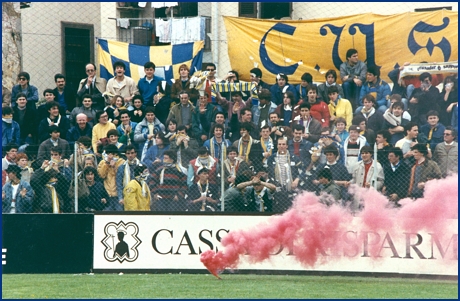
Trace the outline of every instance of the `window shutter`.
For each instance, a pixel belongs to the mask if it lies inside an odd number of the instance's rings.
[[[257,2],[240,2],[239,5],[239,17],[257,18]]]

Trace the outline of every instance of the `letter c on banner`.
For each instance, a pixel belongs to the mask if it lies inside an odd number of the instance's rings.
[[[156,232],[155,233],[152,238],[152,246],[155,251],[160,254],[164,255],[168,254],[172,254],[173,250],[172,245],[169,251],[164,253],[159,251],[157,247],[157,236],[161,233],[159,232],[165,231],[170,233],[171,239],[173,236],[173,231],[165,229],[161,229]]]
[[[294,74],[299,65],[298,63],[294,64],[290,66],[281,66],[276,64],[271,60],[269,56],[266,48],[265,41],[269,33],[273,30],[290,35],[293,35],[296,27],[281,23],[277,23],[271,28],[266,32],[261,41],[259,49],[259,54],[261,62],[265,69],[274,74],[283,73],[287,75],[291,75]]]

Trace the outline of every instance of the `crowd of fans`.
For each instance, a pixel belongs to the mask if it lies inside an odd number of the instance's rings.
[[[57,213],[134,210],[151,211],[169,211],[282,212],[288,209],[296,195],[304,191],[315,192],[323,204],[330,205],[334,203],[360,210],[364,204],[349,192],[350,185],[377,190],[387,197],[389,206],[398,206],[402,198],[421,198],[427,181],[457,174],[458,158],[457,130],[458,126],[458,80],[456,75],[442,77],[425,72],[417,76],[399,78],[399,73],[408,63],[391,71],[388,75],[393,82],[392,87],[380,78],[380,68],[367,65],[358,59],[358,51],[349,49],[339,74],[331,69],[325,75],[325,83],[314,85],[310,73],[302,74],[300,85],[291,85],[286,74],[277,74],[275,84],[269,85],[262,80],[262,72],[257,67],[249,70],[251,82],[247,85],[239,79],[239,72],[232,70],[222,79],[216,77],[216,64],[208,64],[204,70],[192,75],[187,65],[180,66],[178,78],[170,83],[155,75],[155,63],[147,62],[144,66],[145,77],[136,82],[125,74],[125,64],[120,61],[113,63],[114,77],[108,81],[96,76],[96,65],[86,64],[87,77],[81,80],[78,91],[67,89],[64,74],[55,74],[56,89],[45,89],[42,100],[27,71],[19,73],[17,85],[2,94],[2,213]],[[343,85],[336,83],[339,75]],[[442,83],[441,91],[435,86]]]

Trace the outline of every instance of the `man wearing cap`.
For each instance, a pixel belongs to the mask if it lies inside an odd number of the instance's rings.
[[[349,129],[349,137],[345,140],[343,145],[344,161],[349,173],[352,173],[354,169],[354,165],[359,161],[361,161],[361,151],[362,147],[368,145],[366,138],[359,134],[361,129],[355,125],[351,125]]]
[[[102,78],[98,78],[96,75],[96,66],[92,63],[88,63],[85,67],[86,73],[88,77],[81,80],[79,86],[78,90],[77,95],[82,102],[84,98],[83,96],[87,94],[91,96],[92,100],[92,105],[93,109],[98,110],[103,110],[105,102],[104,98],[102,95],[106,90],[107,83],[106,79]]]
[[[183,173],[181,168],[177,162],[177,156],[175,151],[169,150],[164,152],[163,164],[154,171],[149,178],[148,184],[151,191],[153,202],[151,208],[152,211],[185,211],[186,207],[185,194],[187,190],[187,176]]]
[[[97,170],[99,175],[104,181],[104,186],[109,196],[105,210],[106,211],[123,211],[123,203],[119,201],[117,193],[116,175],[118,168],[126,161],[119,157],[119,153],[118,148],[114,145],[110,144],[106,146],[105,145],[104,150],[106,154],[105,158],[98,164]]]
[[[21,180],[21,168],[16,165],[10,165],[6,170],[8,177],[9,181],[3,185],[2,190],[2,213],[30,213],[33,211],[32,204],[34,192],[30,184],[23,180]]]
[[[71,151],[68,142],[60,137],[60,132],[58,126],[52,124],[48,129],[50,138],[42,142],[39,147],[38,151],[38,155],[37,160],[44,160],[50,158],[51,154],[51,147],[58,147],[61,151],[62,157],[66,159],[70,158]]]
[[[277,109],[277,105],[271,102],[271,94],[269,90],[264,89],[258,94],[259,100],[259,105],[252,105],[251,109],[253,116],[253,123],[260,129],[263,125],[268,125],[269,119],[269,114],[273,112]],[[251,105],[252,101],[248,100]]]
[[[205,167],[201,168],[198,168],[196,174],[199,180],[191,186],[188,190],[188,210],[191,211],[212,211],[210,212],[218,211],[218,201],[220,197],[219,194],[219,188],[216,184],[210,183],[209,178],[209,170]]]

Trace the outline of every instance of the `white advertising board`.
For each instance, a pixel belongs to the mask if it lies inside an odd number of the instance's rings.
[[[260,227],[270,221],[271,216],[225,215],[168,215],[140,214],[101,215],[95,214],[94,225],[94,271],[112,271],[146,270],[144,272],[166,270],[205,270],[200,260],[200,254],[208,250],[218,251],[224,249],[220,243],[221,239],[232,230]],[[458,276],[458,220],[448,220],[447,233],[436,235],[425,232],[410,233],[406,231],[380,232],[365,231],[359,228],[360,220],[356,216],[348,226],[348,230],[342,236],[347,246],[339,250],[328,250],[320,255],[314,267],[302,265],[287,248],[276,248],[269,260],[250,264],[245,254],[241,256],[238,270],[292,271],[319,271],[412,274],[431,275]],[[379,248],[378,257],[372,257],[369,251],[373,247]]]

